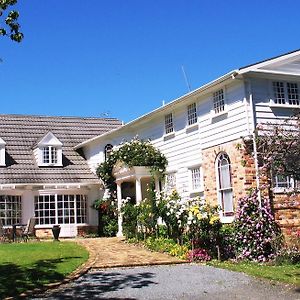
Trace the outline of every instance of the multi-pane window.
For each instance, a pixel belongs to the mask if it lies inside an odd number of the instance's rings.
[[[276,175],[273,179],[273,187],[277,189],[300,189],[300,181],[296,180],[291,176],[280,175]]]
[[[113,149],[113,145],[109,144],[108,143],[105,147],[104,151],[105,159],[106,160],[108,159]]]
[[[297,83],[283,82],[273,82],[274,102],[276,104],[281,104],[298,105],[300,104],[299,97],[298,85]]]
[[[217,169],[218,187],[217,185],[219,202],[221,204],[222,212],[223,216],[233,216],[233,197],[231,179],[231,170],[230,161],[228,155],[225,153],[221,153],[218,157],[216,161],[217,165]]]
[[[167,190],[177,189],[176,188],[176,173],[170,173],[166,175],[165,183],[166,185]]]
[[[170,114],[165,115],[165,134],[168,134],[173,132],[174,130],[173,120],[173,116],[172,113],[168,113]]]
[[[50,224],[56,224],[56,206],[55,195],[42,195],[40,196],[36,196],[35,199],[35,216],[37,219],[37,224],[41,225]]]
[[[77,224],[86,223],[87,215],[87,200],[85,195],[58,195],[41,195],[35,197],[35,216],[39,225],[64,224]]]
[[[192,125],[196,123],[197,123],[197,112],[196,103],[191,103],[193,104],[188,105],[187,109],[188,117],[188,125]]]
[[[299,105],[299,100],[298,87],[297,83],[287,83],[287,87],[288,99],[289,104],[294,105]]]
[[[223,112],[225,108],[224,92],[223,89],[221,89],[213,93],[213,102],[214,112],[217,113]]]
[[[43,147],[43,163],[46,164],[57,164],[57,148],[52,146],[46,146],[48,147]]]
[[[192,190],[200,190],[201,188],[201,171],[200,167],[195,168],[191,169],[192,181]]]
[[[15,224],[20,224],[21,222],[21,211],[22,213],[21,204],[21,196],[11,195],[0,195],[0,217],[3,225],[7,226]]]

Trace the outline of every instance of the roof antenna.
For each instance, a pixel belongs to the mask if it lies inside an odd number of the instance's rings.
[[[186,74],[185,70],[183,65],[181,66],[184,78],[188,89],[188,93],[189,92],[191,91],[191,87]]]

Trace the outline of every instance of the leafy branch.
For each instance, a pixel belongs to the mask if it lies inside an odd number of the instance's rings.
[[[19,13],[18,11],[14,10],[9,11],[5,18],[4,11],[5,11],[12,6],[16,4],[17,4],[17,0],[0,0],[0,17],[4,18],[4,21],[5,25],[0,27],[0,36],[6,36],[10,37],[10,39],[16,42],[21,42],[24,37],[24,35],[20,30],[20,24],[18,23]]]

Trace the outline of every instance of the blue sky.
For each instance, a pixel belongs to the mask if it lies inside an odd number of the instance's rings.
[[[167,102],[186,93],[187,89],[181,68],[183,64],[193,90],[233,69],[264,59],[300,48],[298,40],[300,1],[282,0],[221,1],[171,0],[152,1],[144,0],[65,0],[61,1],[39,0],[19,0],[17,7],[20,13],[20,21],[25,38],[21,45],[4,38],[0,38],[0,56],[3,61],[0,65],[1,91],[1,113],[79,116],[102,116],[108,113],[110,117],[115,117],[127,122],[160,106],[163,100]]]

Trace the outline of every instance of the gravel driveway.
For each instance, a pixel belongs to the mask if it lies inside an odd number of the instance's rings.
[[[101,270],[93,270],[70,284],[65,285],[54,291],[49,291],[38,299],[215,299],[261,299],[265,300],[270,299],[300,299],[300,289],[297,290],[280,284],[272,284],[267,281],[255,279],[244,274],[206,266],[187,264],[181,265],[173,265],[127,268],[120,268]]]

